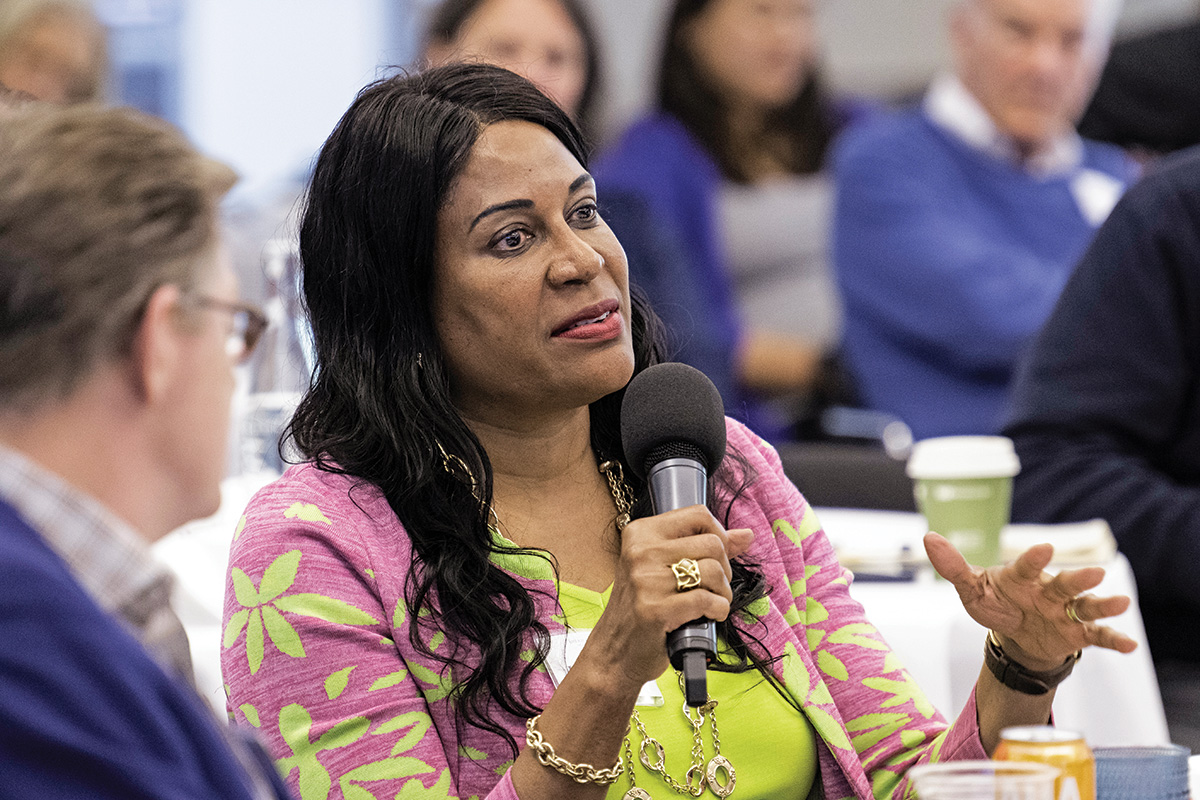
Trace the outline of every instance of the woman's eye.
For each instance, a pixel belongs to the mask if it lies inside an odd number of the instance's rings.
[[[582,223],[590,223],[595,221],[599,215],[598,207],[593,203],[586,203],[575,210],[573,215],[576,220]]]
[[[529,235],[524,230],[516,229],[503,234],[497,241],[495,246],[502,251],[508,251],[520,249],[527,242]]]

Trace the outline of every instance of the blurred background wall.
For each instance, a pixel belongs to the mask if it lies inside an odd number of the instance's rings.
[[[385,65],[409,65],[415,59],[423,17],[434,0],[94,0],[97,10],[111,31],[115,97],[178,122],[203,149],[233,164],[244,175],[239,194],[251,197],[302,171],[359,87],[386,72]],[[930,76],[948,61],[943,18],[952,0],[819,0],[827,79],[835,88],[897,101],[918,94]],[[647,103],[653,88],[657,42],[669,0],[586,0],[602,39],[607,70],[601,133],[610,135]],[[1119,36],[1199,17],[1197,0],[1126,0]]]

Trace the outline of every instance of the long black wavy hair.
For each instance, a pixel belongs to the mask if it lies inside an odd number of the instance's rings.
[[[659,69],[658,100],[660,108],[679,119],[714,157],[726,179],[746,184],[750,179],[743,166],[745,153],[731,140],[729,119],[732,111],[700,67],[688,46],[685,27],[708,8],[714,0],[676,0],[666,29],[665,44]],[[835,116],[828,102],[817,70],[813,69],[793,100],[768,116],[765,134],[779,137],[787,144],[783,156],[787,170],[794,174],[811,174],[820,170],[835,133]]]
[[[524,719],[540,711],[528,700],[527,683],[548,650],[548,633],[525,586],[490,560],[492,555],[536,552],[553,564],[551,554],[503,546],[488,528],[493,476],[486,452],[454,406],[431,312],[437,217],[484,127],[502,120],[526,120],[550,130],[585,167],[588,160],[577,130],[568,116],[524,78],[488,64],[456,64],[412,76],[380,80],[363,89],[320,150],[300,227],[303,293],[314,335],[318,369],[287,431],[301,453],[321,469],[353,476],[379,488],[411,539],[415,556],[407,575],[405,592],[412,645],[452,671],[453,694],[460,721],[499,734],[517,752],[517,744],[499,720],[495,709]],[[623,389],[594,402],[590,409],[592,446],[599,457],[623,459],[618,423]],[[660,323],[645,301],[635,296],[630,314],[636,373],[659,361]],[[738,563],[734,576],[735,612],[766,594],[757,569]],[[734,669],[763,668],[767,662],[729,622],[719,628],[736,657]],[[717,472],[727,501],[750,476],[734,466]],[[634,516],[650,513],[645,487],[626,469],[638,499]],[[425,644],[432,630],[443,631],[449,644],[434,652]],[[519,657],[531,644],[538,654],[531,662]]]

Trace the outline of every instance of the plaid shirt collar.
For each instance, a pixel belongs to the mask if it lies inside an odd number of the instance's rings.
[[[145,644],[152,635],[152,623],[159,610],[168,605],[174,581],[173,575],[152,557],[146,544],[133,529],[94,499],[13,450],[0,446],[0,497],[14,508],[64,561],[76,579],[101,608],[125,621]]]

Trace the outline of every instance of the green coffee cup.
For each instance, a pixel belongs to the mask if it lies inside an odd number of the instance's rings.
[[[1010,439],[998,436],[951,436],[923,440],[915,444],[907,466],[907,473],[914,481],[914,493],[918,509],[925,517],[929,529],[945,536],[971,564],[986,567],[1002,563],[1000,535],[1011,514],[1012,479],[1019,471],[1019,462]]]

